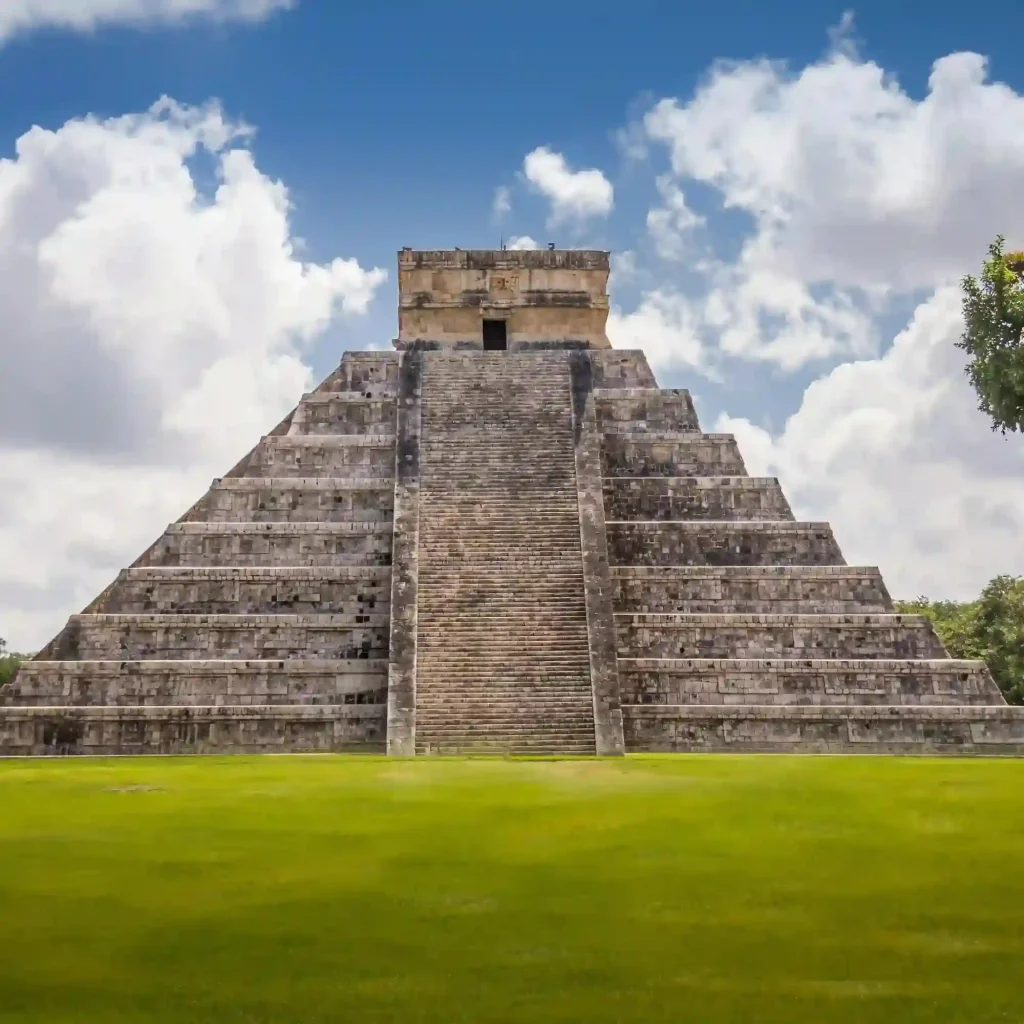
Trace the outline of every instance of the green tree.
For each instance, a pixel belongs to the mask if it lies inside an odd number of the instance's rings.
[[[6,641],[0,638],[0,687],[12,681],[17,672],[22,659],[19,655],[12,653],[8,653]]]
[[[1009,703],[1024,704],[1024,578],[1001,576],[990,581],[979,599],[971,602],[930,601],[925,597],[894,603],[897,611],[907,614],[923,614],[931,619],[938,635],[952,657],[985,660],[994,680]]]
[[[992,419],[993,428],[1002,431],[1024,431],[1024,295],[1024,252],[1004,253],[1004,237],[999,235],[989,248],[989,256],[983,264],[980,280],[968,275],[962,279],[964,331],[957,345],[972,357],[966,371],[979,400],[979,408]]]

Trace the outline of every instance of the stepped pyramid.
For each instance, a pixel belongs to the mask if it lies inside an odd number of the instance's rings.
[[[399,253],[399,332],[394,351],[346,353],[335,371],[59,634],[0,694],[0,754],[360,751],[413,755],[454,753],[617,754],[633,751],[780,751],[1024,753],[1024,709],[1007,707],[983,663],[950,659],[925,618],[896,614],[877,568],[847,566],[828,523],[796,521],[776,479],[749,477],[733,436],[702,433],[687,391],[659,389],[641,351],[611,349],[606,338],[608,253],[592,251],[406,251]]]

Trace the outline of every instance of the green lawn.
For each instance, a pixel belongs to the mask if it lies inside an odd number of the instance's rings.
[[[473,1022],[652,1022],[1024,1022],[1024,761],[701,756],[610,761],[399,761],[333,757],[0,762],[0,1022],[93,1022]]]

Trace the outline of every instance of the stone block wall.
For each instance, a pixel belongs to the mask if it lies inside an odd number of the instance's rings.
[[[186,514],[183,521],[215,523],[240,522],[256,523],[271,522],[374,522],[389,524],[393,516],[393,482],[390,478],[344,479],[297,478],[284,481],[273,478],[245,477],[217,480],[204,498]]]
[[[614,604],[617,611],[627,613],[758,613],[769,607],[774,613],[811,613],[892,612],[892,604],[878,568],[827,565],[707,566],[670,565],[666,566],[629,566],[613,566]]]
[[[828,523],[815,523],[752,521],[742,522],[692,521],[608,521],[609,552],[613,565],[774,566],[842,565],[843,558]]]
[[[680,435],[673,439],[655,438],[641,432],[629,433],[616,432],[604,435],[602,455],[602,469],[604,477],[746,476],[746,470],[734,437],[726,434],[702,434],[691,432],[692,436]]]
[[[947,659],[855,659],[813,658],[802,660],[786,658],[777,660],[636,658],[620,661],[620,683],[624,702],[631,705],[980,705],[1000,704],[999,694],[989,674],[976,662]]]
[[[117,584],[104,599],[89,608],[90,612],[123,613],[222,614],[295,614],[338,613],[357,616],[386,612],[390,599],[390,567],[342,566],[320,567],[257,567],[204,567],[190,568],[140,567],[123,570]]]
[[[172,524],[162,539],[135,562],[135,566],[173,566],[194,567],[222,565],[239,567],[354,566],[385,566],[390,564],[391,524],[371,522],[269,523],[189,523]]]
[[[699,431],[700,427],[690,394],[687,390],[665,389],[657,390],[647,387],[635,388],[606,389],[595,392],[597,418],[601,429],[605,434],[620,432],[668,432]]]
[[[305,659],[298,661],[274,660],[156,660],[105,661],[94,663],[69,661],[29,662],[20,672],[10,694],[21,706],[115,706],[120,707],[184,705],[193,706],[304,705],[385,705],[387,690],[387,658],[345,660],[332,658],[323,660]]]
[[[672,659],[715,658],[771,659],[778,658],[827,658],[850,659],[897,658],[917,659],[940,658],[947,656],[928,620],[922,616],[879,614],[821,615],[737,614],[678,614],[620,615],[616,616],[619,657],[668,658]]]
[[[793,520],[793,514],[776,478],[712,477],[624,477],[607,479],[604,483],[604,502],[607,518],[611,520],[738,520],[747,522],[755,520]]]

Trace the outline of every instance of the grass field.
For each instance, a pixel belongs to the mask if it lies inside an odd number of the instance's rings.
[[[0,1022],[95,1022],[474,1022],[901,1022],[1024,1022],[1024,762],[707,756],[599,761],[393,761],[351,758],[175,759],[0,763]]]

